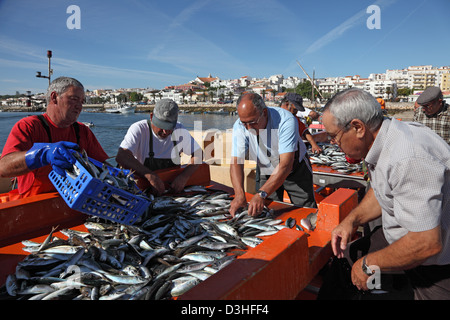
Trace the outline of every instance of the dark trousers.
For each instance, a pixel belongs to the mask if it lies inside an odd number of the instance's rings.
[[[274,193],[269,196],[269,199],[282,202],[284,197],[284,191],[286,191],[290,199],[291,203],[304,207],[316,208],[317,206],[314,195],[313,178],[312,174],[305,161],[309,160],[303,160],[302,162],[294,164],[294,167],[292,171],[283,183],[281,187],[277,189]],[[270,175],[260,175],[259,167],[257,165],[256,176],[256,192],[270,177]]]
[[[450,265],[432,265],[428,266],[419,266],[413,269],[404,271],[410,280],[414,290],[414,296],[415,300],[450,300]]]
[[[378,293],[358,291],[352,284],[350,275],[352,264],[368,253],[377,251],[382,249],[389,245],[384,236],[382,227],[378,225],[373,231],[361,238],[348,244],[344,254],[346,258],[338,259],[334,257],[327,271],[324,279],[324,283],[319,293],[319,299],[360,299],[364,300],[383,299],[387,299],[446,300],[450,299],[450,265],[436,266],[421,266],[408,270],[396,272],[391,272],[381,271],[381,291],[374,291]]]

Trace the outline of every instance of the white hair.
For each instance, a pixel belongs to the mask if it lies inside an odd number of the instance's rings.
[[[46,98],[47,102],[47,105],[50,101],[50,97],[52,92],[56,92],[59,95],[63,94],[68,88],[73,86],[82,88],[84,92],[84,86],[77,80],[73,78],[67,77],[59,77],[52,81],[47,90]]]
[[[365,123],[370,130],[374,131],[380,126],[383,120],[383,115],[380,104],[378,102],[372,95],[365,91],[357,88],[351,88],[340,92],[333,96],[326,104],[324,108],[324,112],[328,110],[336,119],[336,125],[340,127],[345,127],[352,119],[358,119]]]

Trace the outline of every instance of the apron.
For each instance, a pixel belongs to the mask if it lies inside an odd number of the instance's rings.
[[[155,158],[154,156],[153,145],[153,134],[152,132],[150,120],[147,120],[150,132],[149,145],[149,154],[147,158],[145,159],[144,164],[146,167],[153,171],[163,169],[174,167],[178,167],[180,165],[175,164],[172,160],[171,158]],[[175,141],[173,141],[174,145],[174,149],[175,147]]]

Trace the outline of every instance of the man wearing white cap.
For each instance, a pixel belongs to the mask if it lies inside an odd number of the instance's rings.
[[[182,191],[189,178],[202,162],[202,153],[201,148],[188,131],[178,120],[178,106],[172,99],[162,99],[157,102],[151,116],[151,120],[141,120],[131,125],[120,146],[116,158],[117,163],[127,169],[133,170],[136,175],[147,180],[150,185],[151,193],[155,195],[160,195],[166,190],[163,182],[154,172],[155,170],[164,169],[180,165],[180,152],[191,156],[190,162],[178,176],[170,183],[170,189],[175,193]]]

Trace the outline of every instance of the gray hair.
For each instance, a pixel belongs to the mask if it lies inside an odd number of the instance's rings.
[[[73,86],[82,88],[84,92],[84,86],[77,80],[73,78],[67,77],[58,77],[52,81],[47,90],[46,98],[47,102],[47,105],[50,101],[50,97],[52,92],[56,92],[59,95],[63,94],[68,88]]]
[[[251,100],[253,104],[259,113],[262,114],[263,110],[267,108],[264,101],[260,95],[255,93],[247,93],[242,95],[238,98],[236,106],[240,106],[239,105],[241,101],[244,97],[249,97]]]
[[[383,115],[380,104],[378,102],[371,94],[363,90],[356,88],[351,88],[340,92],[333,96],[326,104],[323,111],[328,111],[335,117],[337,126],[344,127],[354,119],[358,119],[365,123],[370,130],[373,131],[377,129],[381,124],[383,120]]]

